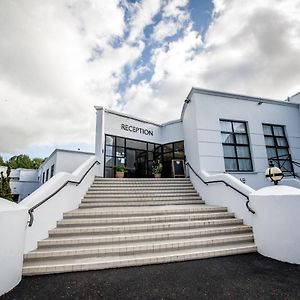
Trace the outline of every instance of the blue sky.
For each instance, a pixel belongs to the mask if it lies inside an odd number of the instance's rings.
[[[158,122],[165,122],[179,117],[182,104],[192,86],[279,99],[284,99],[300,90],[300,40],[299,1],[255,0],[241,4],[240,0],[214,0],[210,1],[196,0],[113,0],[109,1],[99,0],[47,0],[43,1],[27,0],[9,1],[0,1],[0,105],[1,109],[0,128],[0,154],[6,158],[22,153],[35,157],[46,157],[56,148],[61,148],[94,152],[95,126],[95,104]]]

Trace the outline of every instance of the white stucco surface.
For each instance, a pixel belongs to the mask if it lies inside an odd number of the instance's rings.
[[[251,204],[256,213],[253,217],[253,229],[255,241],[259,253],[266,256],[282,261],[300,264],[300,217],[300,189],[292,187],[279,185],[275,186],[266,187],[254,192],[250,196]]]
[[[95,177],[97,169],[97,165],[95,165],[86,176],[84,180],[79,185],[73,184],[68,184],[50,199],[34,211],[34,221],[32,226],[26,228],[25,248],[24,252],[26,253],[37,248],[37,242],[48,237],[48,231],[56,227],[56,222],[63,218],[63,213],[77,208],[82,199]],[[72,173],[62,172],[58,173],[33,193],[22,201],[19,205],[25,206],[27,210],[46,198],[62,186],[68,181],[73,181],[77,182],[81,180],[86,171],[95,163],[95,156],[88,159]]]
[[[0,296],[15,287],[20,282],[22,275],[24,240],[27,221],[27,209],[5,199],[0,198]]]

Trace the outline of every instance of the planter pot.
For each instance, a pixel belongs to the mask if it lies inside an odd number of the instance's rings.
[[[154,178],[161,178],[161,174],[159,173],[155,173],[154,176]]]
[[[116,172],[116,178],[124,178],[124,172]]]

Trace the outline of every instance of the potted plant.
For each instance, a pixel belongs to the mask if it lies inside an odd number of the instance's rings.
[[[163,168],[162,162],[161,164],[160,160],[155,160],[154,162],[153,160],[152,173],[153,174],[155,178],[159,178],[161,177],[161,173]]]
[[[120,165],[115,167],[116,174],[116,178],[124,178],[124,174],[126,171],[126,167],[122,164]]]

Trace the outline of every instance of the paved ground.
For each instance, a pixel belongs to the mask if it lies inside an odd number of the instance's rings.
[[[40,300],[53,299],[80,299],[84,300],[93,299],[119,299],[123,300],[144,299],[232,299],[300,299],[300,266],[280,262],[266,258],[258,254],[248,254],[235,256],[159,265],[105,270],[30,277],[25,277],[15,289],[1,298],[1,300],[16,299],[36,299]]]

